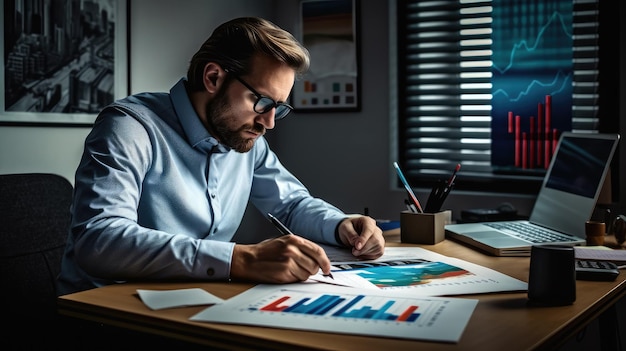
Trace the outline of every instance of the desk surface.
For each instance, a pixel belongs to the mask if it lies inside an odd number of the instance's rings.
[[[201,283],[197,282],[167,283],[131,283],[108,286],[58,297],[58,307],[61,314],[78,318],[216,347],[261,349],[308,349],[329,350],[333,349],[384,350],[392,346],[394,350],[413,350],[421,348],[431,350],[506,350],[513,346],[517,350],[542,349],[551,350],[562,344],[626,295],[626,273],[622,271],[615,282],[577,281],[576,301],[573,305],[554,307],[532,307],[527,305],[527,293],[496,293],[459,296],[480,300],[458,344],[383,338],[237,325],[195,322],[188,319],[207,307],[200,306],[153,311],[146,307],[136,294],[137,289],[167,290],[200,287],[222,298],[230,298],[254,285],[240,283]],[[496,257],[486,255],[451,240],[445,240],[437,245],[418,245],[444,255],[458,258],[490,268],[524,281],[528,281],[529,257]],[[409,245],[399,243],[399,229],[385,233],[388,246]]]

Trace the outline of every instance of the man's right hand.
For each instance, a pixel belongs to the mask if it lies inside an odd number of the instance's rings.
[[[245,245],[235,244],[231,266],[230,278],[233,280],[248,281],[260,283],[288,283],[304,281],[321,270],[325,274],[329,274],[331,265],[329,260],[324,251],[320,246],[313,242],[297,235],[285,235],[280,237],[266,240],[257,244]]]

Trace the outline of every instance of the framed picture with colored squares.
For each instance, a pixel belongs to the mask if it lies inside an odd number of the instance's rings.
[[[300,39],[303,45],[309,50],[311,61],[310,69],[302,75],[296,78],[291,98],[291,103],[297,112],[346,111],[360,111],[360,56],[359,51],[360,41],[358,29],[359,25],[359,12],[357,0],[302,0],[300,8],[301,18],[300,25]]]

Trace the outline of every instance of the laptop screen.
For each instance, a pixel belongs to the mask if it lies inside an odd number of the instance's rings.
[[[570,136],[563,139],[561,143],[558,157],[554,161],[551,172],[547,181],[546,187],[571,193],[590,198],[594,198],[601,182],[604,170],[606,164],[610,162],[609,158],[614,144],[614,139],[600,139]]]
[[[617,134],[587,134],[568,132],[563,132],[531,214],[529,220],[534,223],[565,233],[577,236],[581,238],[585,238],[584,224],[591,216],[608,170],[619,139]]]

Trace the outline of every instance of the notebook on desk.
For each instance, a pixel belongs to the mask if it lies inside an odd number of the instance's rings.
[[[496,256],[530,256],[530,246],[540,244],[557,244],[580,245],[585,244],[585,222],[591,217],[619,140],[619,134],[588,134],[563,132],[560,138],[534,205],[528,220],[450,224],[445,227],[446,237],[454,239]]]

